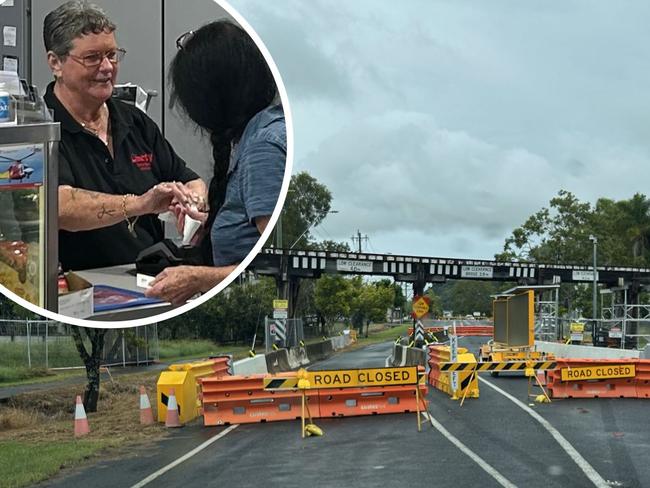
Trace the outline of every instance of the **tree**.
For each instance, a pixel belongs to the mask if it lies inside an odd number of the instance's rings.
[[[314,292],[314,303],[319,315],[322,319],[322,333],[327,335],[330,331],[332,326],[337,319],[341,317],[348,317],[350,314],[352,294],[353,292],[351,282],[340,275],[323,275],[317,280]]]
[[[392,307],[394,301],[395,293],[392,283],[388,280],[384,280],[373,283],[364,283],[361,276],[357,276],[349,280],[352,289],[350,307],[353,325],[362,332],[364,322],[366,325],[366,330],[365,334],[367,338],[370,321],[379,322],[385,320],[387,311]]]
[[[498,261],[530,261],[544,263],[581,263],[586,261],[590,255],[591,245],[588,239],[593,218],[591,204],[580,202],[573,194],[564,190],[560,190],[557,196],[550,201],[550,208],[543,208],[528,218],[524,224],[513,231],[511,236],[506,239],[503,252],[495,256]]]
[[[281,214],[282,224],[282,247],[287,248],[292,246],[299,249],[307,249],[311,239],[310,229],[320,224],[330,210],[332,196],[328,188],[304,171],[292,176],[284,206]]]
[[[350,247],[348,243],[344,242],[340,242],[329,240],[324,240],[322,241],[313,243],[307,246],[307,248],[314,250],[328,251],[335,252],[350,252]]]
[[[77,350],[85,365],[88,382],[85,390],[83,403],[87,412],[96,412],[100,388],[100,375],[101,355],[104,345],[104,340],[107,329],[79,327],[72,327],[71,329],[74,342]],[[83,338],[82,330],[90,342],[91,350],[88,354]]]
[[[622,223],[626,229],[626,236],[630,245],[633,261],[640,264],[644,262],[647,254],[648,242],[650,235],[650,200],[640,193],[636,193],[631,199],[623,201],[617,202],[618,207],[621,211],[623,215]]]
[[[460,280],[455,282],[453,289],[454,289],[452,305],[453,312],[464,315],[479,312],[485,315],[491,314],[492,308],[492,300],[491,295],[495,292],[494,287],[491,282]]]
[[[429,308],[429,314],[434,317],[438,317],[442,316],[443,306],[441,297],[435,293],[433,288],[429,287],[425,292],[424,295],[428,297],[430,301]]]

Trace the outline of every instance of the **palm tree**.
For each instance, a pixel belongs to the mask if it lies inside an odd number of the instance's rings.
[[[634,260],[645,259],[650,235],[650,202],[644,194],[637,193],[630,199],[617,202],[620,209],[623,213],[622,219],[626,226],[626,235],[631,243],[631,249]]]

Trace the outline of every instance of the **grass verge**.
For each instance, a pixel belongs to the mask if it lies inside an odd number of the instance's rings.
[[[234,359],[238,359],[247,357],[249,348],[245,346],[228,346],[218,345],[211,341],[205,340],[178,340],[174,341],[166,340],[161,340],[159,343],[159,357],[161,362],[171,362],[183,360],[188,360],[224,354],[232,354]]]
[[[143,384],[147,388],[156,417],[155,387],[158,372],[145,373],[119,376],[114,382],[104,381],[101,386],[98,412],[88,414],[90,434],[79,440],[74,439],[73,425],[75,396],[83,393],[84,385],[61,386],[52,390],[22,394],[14,397],[5,404],[0,404],[0,486],[23,487],[48,478],[61,471],[93,459],[101,453],[103,457],[122,455],[126,446],[135,446],[151,442],[166,435],[163,425],[141,426],[139,422],[139,386]]]
[[[53,443],[43,442],[30,442],[10,441],[0,442],[0,473],[3,481],[2,485],[11,488],[17,488],[30,485],[49,478],[64,468],[69,468],[90,457],[113,444],[112,441],[98,440],[80,440]]]

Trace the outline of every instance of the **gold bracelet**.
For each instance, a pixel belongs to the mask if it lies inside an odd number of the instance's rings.
[[[123,215],[125,220],[127,224],[127,227],[129,231],[134,238],[137,238],[137,234],[135,230],[135,225],[139,217],[139,216],[134,217],[132,220],[129,218],[126,207],[126,201],[128,197],[135,197],[135,194],[123,194],[122,205]]]

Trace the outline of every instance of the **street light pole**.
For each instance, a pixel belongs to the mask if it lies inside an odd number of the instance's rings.
[[[592,314],[593,320],[592,339],[592,343],[595,344],[596,340],[597,309],[597,243],[598,241],[596,236],[590,234],[589,238],[593,243],[593,293]]]

